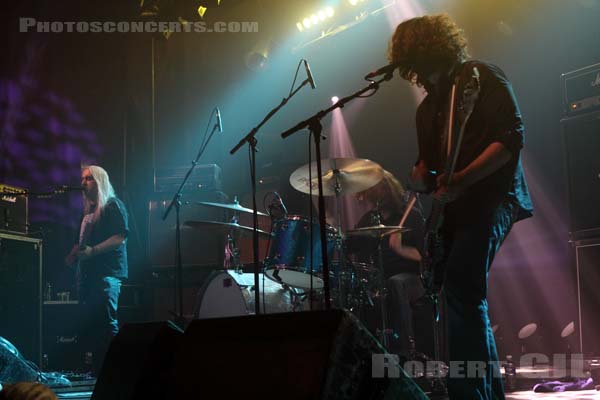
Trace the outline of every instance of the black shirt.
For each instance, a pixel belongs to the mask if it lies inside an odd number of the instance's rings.
[[[117,198],[111,198],[105,206],[97,221],[93,224],[88,238],[85,244],[89,246],[94,246],[115,235],[122,234],[127,237],[129,229],[128,226],[128,215],[124,204]],[[115,249],[108,252],[97,255],[81,262],[80,266],[83,279],[89,279],[108,276],[120,278],[128,278],[128,272],[126,239],[120,246]]]
[[[508,202],[517,207],[517,220],[532,216],[532,205],[522,168],[520,154],[524,139],[524,127],[520,111],[510,83],[501,69],[494,65],[478,61],[468,61],[457,68],[455,74],[459,76],[457,88],[457,101],[461,100],[464,87],[472,75],[473,67],[477,67],[480,75],[480,91],[469,120],[466,126],[455,171],[463,169],[479,156],[491,143],[500,142],[511,152],[512,158],[498,170],[469,187],[460,197],[446,206],[446,216],[462,221],[467,221],[489,215],[498,207]],[[419,159],[424,160],[429,169],[443,172],[445,159],[441,146],[448,110],[448,94],[439,96],[430,92],[418,107],[416,118],[419,150]]]

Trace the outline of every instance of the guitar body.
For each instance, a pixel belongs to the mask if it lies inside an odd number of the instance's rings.
[[[437,297],[442,289],[445,271],[444,265],[445,253],[443,238],[441,232],[445,207],[446,203],[434,197],[431,213],[427,222],[424,240],[424,249],[421,262],[421,278],[426,291],[427,295],[436,297],[433,301],[437,303]],[[445,185],[450,186],[455,169],[465,129],[479,95],[480,86],[478,69],[473,66],[471,79],[465,84],[456,112],[454,108],[455,98],[455,90],[458,85],[456,81],[453,87],[449,118],[447,140],[453,145],[448,155],[444,170]],[[454,129],[454,116],[460,123],[458,127],[458,134],[455,139],[452,134]],[[436,320],[439,318],[436,305]]]
[[[441,228],[443,221],[444,203],[434,199],[432,207],[432,212],[427,220],[425,237],[424,238],[424,250],[421,261],[421,276],[427,295],[438,294],[441,292],[444,274],[444,257],[445,255],[443,237],[441,233]]]
[[[442,349],[442,331],[440,327],[440,316],[439,295],[443,287],[445,272],[445,245],[442,230],[445,206],[445,202],[434,197],[431,213],[427,221],[424,239],[424,249],[420,265],[421,279],[428,297],[433,301],[433,332],[435,360],[441,361]],[[464,87],[461,100],[456,111],[456,116],[460,123],[457,138],[453,137],[455,105],[457,81],[453,85],[450,104],[447,139],[452,146],[448,153],[444,171],[444,186],[449,187],[451,183],[466,126],[479,94],[479,73],[476,67],[472,67],[472,78]],[[447,392],[444,382],[439,378],[434,378],[432,384],[432,393],[443,394]],[[440,371],[435,371],[435,377],[444,376]]]

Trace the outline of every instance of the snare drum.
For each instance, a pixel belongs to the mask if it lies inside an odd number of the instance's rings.
[[[222,271],[216,271],[208,277],[206,281],[199,291],[194,312],[194,317],[198,319],[237,316],[248,315],[246,303],[241,288],[233,277],[226,272]]]
[[[319,276],[322,270],[322,259],[320,235],[320,227],[318,222],[309,223],[307,218],[297,215],[292,215],[274,222],[272,231],[273,235],[268,257],[265,261],[266,268],[265,275],[276,282],[283,283],[292,287],[307,289],[311,287],[311,225],[312,227],[312,255],[313,289],[323,289],[323,281]],[[336,229],[327,224],[326,228],[327,246],[327,253],[330,259],[335,247]]]

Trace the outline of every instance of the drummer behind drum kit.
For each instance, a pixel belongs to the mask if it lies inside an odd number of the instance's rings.
[[[272,222],[271,232],[259,230],[258,235],[269,240],[268,255],[263,262],[263,272],[260,276],[262,299],[261,312],[267,313],[306,310],[323,307],[322,290],[324,286],[319,223],[299,215],[290,215],[271,212]],[[254,228],[238,224],[240,213],[253,213],[252,209],[241,206],[236,198],[232,204],[199,202],[200,205],[232,211],[233,215],[230,222],[210,221],[186,221],[185,225],[198,229],[213,231],[227,236],[227,243],[224,270],[213,273],[200,290],[194,312],[194,318],[206,318],[245,315],[253,313],[254,308],[252,292],[254,288],[254,274],[243,273],[236,242],[241,235],[252,235]],[[365,307],[373,307],[372,293],[383,293],[383,266],[349,262],[344,252],[344,236],[363,236],[382,238],[391,234],[409,230],[401,226],[388,226],[380,224],[347,231],[344,235],[341,231],[341,216],[337,215],[338,228],[326,226],[327,254],[331,257],[335,252],[335,260],[330,268],[333,303],[338,307],[363,312]],[[383,169],[377,164],[367,159],[334,158],[323,160],[323,191],[325,196],[335,196],[337,200],[343,195],[361,192],[376,185],[383,178]],[[316,163],[302,166],[291,174],[290,183],[297,191],[317,195]],[[382,309],[381,330],[385,333],[385,302],[380,301]],[[259,216],[270,216],[259,211]]]

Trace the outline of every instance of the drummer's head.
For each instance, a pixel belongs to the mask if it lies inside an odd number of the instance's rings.
[[[382,180],[374,186],[357,194],[357,198],[361,201],[367,201],[372,207],[379,206],[379,208],[396,209],[401,209],[403,206],[403,201],[404,189],[401,183],[388,171],[384,170]]]

